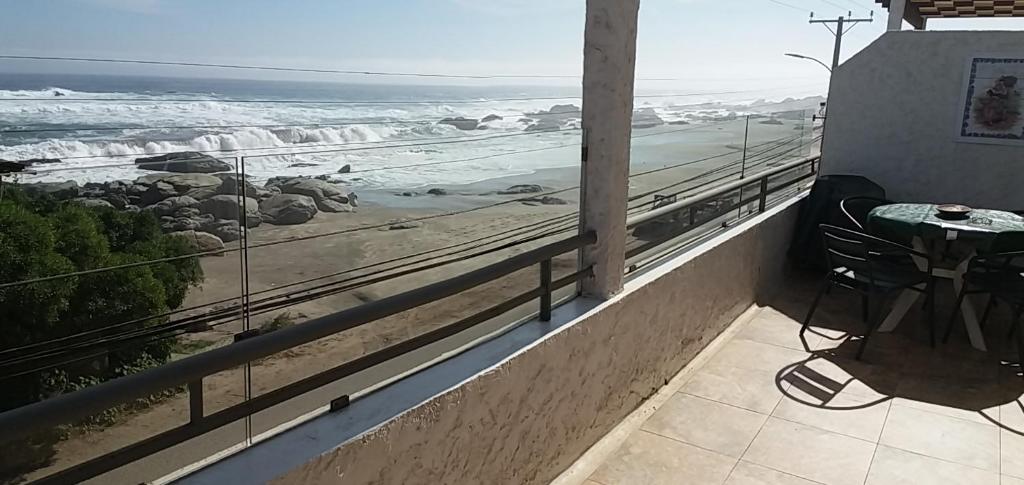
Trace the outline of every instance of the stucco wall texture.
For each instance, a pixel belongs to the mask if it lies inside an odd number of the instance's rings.
[[[832,81],[823,150],[823,174],[863,174],[885,187],[889,198],[894,200],[942,203],[960,203],[978,207],[1024,210],[1024,191],[1020,190],[1024,165],[1024,145],[1008,146],[958,142],[956,138],[961,117],[965,74],[970,57],[990,55],[1024,57],[1024,32],[982,31],[896,31],[887,33],[838,68]]]
[[[601,305],[561,331],[485,373],[392,420],[372,432],[347,443],[278,478],[275,483],[329,484],[543,484],[551,481],[634,409],[663,385],[756,300],[758,294],[782,277],[784,250],[791,234],[798,204],[794,204],[761,216],[765,222],[740,226],[708,248],[681,257],[627,285],[626,291]]]

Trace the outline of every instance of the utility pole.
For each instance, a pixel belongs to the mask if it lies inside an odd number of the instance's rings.
[[[831,68],[833,72],[838,67],[841,53],[842,39],[845,33],[852,29],[854,25],[864,22],[873,22],[873,11],[869,18],[852,18],[852,12],[848,13],[849,17],[840,16],[835,19],[815,19],[812,11],[810,22],[812,24],[822,24],[834,34],[835,38],[835,42],[833,60]],[[829,24],[836,24],[836,29],[833,31]],[[850,25],[849,29],[845,28]]]
[[[853,18],[852,12],[848,12],[848,17],[840,16],[835,19],[815,19],[812,11],[810,15],[810,24],[821,24],[834,34],[835,38],[834,50],[832,64],[830,71],[829,86],[829,95],[831,94],[832,80],[839,65],[841,53],[842,41],[844,34],[860,23],[871,23],[875,19],[873,10],[868,18]],[[826,119],[828,115],[827,111],[822,115],[815,118],[820,119],[827,123]],[[823,125],[822,136],[820,146],[824,148],[824,137],[825,133]],[[836,30],[832,29],[829,24],[836,24]],[[821,172],[819,165],[819,175]],[[812,126],[812,135],[813,133],[813,124]]]

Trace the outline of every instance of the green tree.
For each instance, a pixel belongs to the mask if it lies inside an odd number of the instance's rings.
[[[65,343],[89,344],[98,337],[109,337],[165,324],[169,318],[159,316],[181,305],[189,289],[204,278],[197,257],[186,257],[195,251],[184,239],[162,235],[157,219],[149,212],[123,212],[107,208],[93,208],[58,202],[46,197],[29,196],[17,190],[8,189],[0,205],[0,283],[31,282],[0,289],[0,357],[6,359],[40,349],[18,350],[25,346],[60,338],[70,339],[44,348],[63,352]],[[78,361],[42,370],[0,367],[4,390],[0,395],[0,411],[22,406],[51,396],[135,372],[167,361],[175,343],[173,338],[143,339],[67,353],[67,359]],[[18,444],[0,446],[0,484],[17,474],[40,466],[51,458],[58,432],[47,432]],[[61,275],[124,265],[129,267],[70,276]],[[110,329],[111,325],[136,322]],[[83,332],[94,332],[86,336],[77,335]]]

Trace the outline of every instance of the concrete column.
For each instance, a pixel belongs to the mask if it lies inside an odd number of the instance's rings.
[[[597,231],[598,242],[582,251],[581,264],[594,266],[594,276],[583,281],[582,288],[585,295],[598,298],[607,298],[621,291],[623,282],[626,230],[625,226],[628,191],[631,127],[633,106],[637,27],[639,0],[587,0],[584,52],[583,97],[583,148],[581,186],[581,229]]]
[[[889,8],[889,13],[887,31],[897,31],[901,30],[907,4],[907,0],[891,0]]]

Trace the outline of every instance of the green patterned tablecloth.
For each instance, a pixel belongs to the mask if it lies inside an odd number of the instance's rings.
[[[970,244],[980,251],[1005,251],[1024,250],[1024,218],[1009,212],[983,209],[975,209],[964,220],[951,220],[939,218],[935,204],[892,204],[876,208],[869,213],[867,221],[868,229],[871,233],[890,240],[906,242],[917,236],[925,240],[933,240],[937,239],[962,241]],[[992,246],[998,238],[998,247]]]

